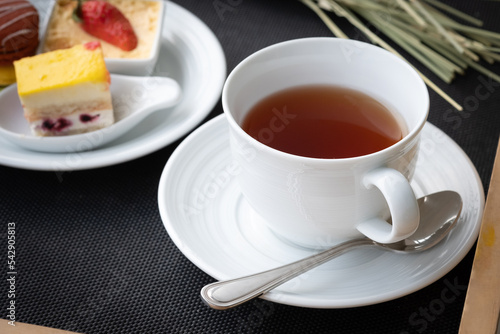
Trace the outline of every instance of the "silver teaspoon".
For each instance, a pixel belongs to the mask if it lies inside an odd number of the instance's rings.
[[[408,238],[399,242],[388,244],[378,243],[366,237],[347,241],[319,253],[295,262],[263,272],[230,280],[217,282],[204,286],[201,291],[201,297],[209,306],[215,309],[227,309],[237,306],[263,294],[307,271],[316,267],[354,248],[362,246],[375,246],[387,250],[400,253],[410,253],[427,250],[441,241],[454,227],[462,209],[462,199],[458,193],[451,191],[442,191],[418,199],[420,214],[420,225],[414,234]]]

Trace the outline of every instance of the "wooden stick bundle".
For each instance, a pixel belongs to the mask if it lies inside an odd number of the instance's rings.
[[[346,19],[357,28],[374,43],[404,59],[402,55],[389,44],[370,29],[365,22],[377,29],[420,62],[442,80],[450,84],[457,74],[462,75],[467,68],[471,67],[499,82],[500,76],[494,73],[481,64],[482,60],[491,64],[500,60],[500,34],[480,28],[484,22],[436,0],[318,0],[299,0],[315,12],[333,33],[338,38],[349,38],[324,11],[331,12],[338,16]],[[429,87],[435,91],[458,110],[463,108],[422,73],[417,71]],[[469,24],[464,24],[454,20],[452,16]]]

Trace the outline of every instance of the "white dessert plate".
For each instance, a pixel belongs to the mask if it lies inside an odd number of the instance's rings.
[[[196,127],[209,113],[218,101],[226,75],[226,61],[221,45],[210,29],[192,13],[174,3],[166,2],[165,19],[162,32],[160,56],[152,75],[173,78],[181,87],[183,95],[181,102],[165,113],[159,111],[147,117],[129,132],[117,139],[92,151],[69,153],[46,153],[26,150],[0,137],[0,164],[13,167],[37,170],[58,171],[80,170],[108,166],[141,157],[169,145]],[[39,14],[45,14],[42,9]]]
[[[232,161],[228,141],[228,131],[226,119],[221,115],[200,127],[181,143],[168,161],[160,180],[158,197],[160,214],[168,234],[184,255],[203,271],[218,280],[224,280],[267,270],[311,255],[313,251],[290,244],[277,237],[266,227],[264,222],[249,206],[243,197],[234,176],[238,173],[238,166]],[[436,281],[457,265],[470,250],[478,236],[484,200],[483,188],[477,172],[469,159],[457,144],[436,127],[427,122],[423,131],[417,168],[411,185],[418,197],[442,190],[455,190],[462,196],[464,207],[456,227],[446,239],[430,250],[420,253],[403,255],[372,248],[356,249],[298,277],[264,295],[264,299],[283,304],[315,308],[343,308],[374,304],[394,299],[414,292]]]
[[[156,111],[169,112],[168,108],[178,103],[181,98],[181,89],[177,82],[171,78],[161,77],[150,77],[128,76],[111,74],[111,81],[110,90],[112,97],[114,118],[115,122],[111,126],[91,132],[71,135],[40,137],[32,134],[30,127],[23,115],[24,111],[17,92],[17,84],[11,85],[0,93],[0,104],[4,109],[0,116],[0,136],[21,147],[39,152],[60,153],[79,152],[97,148],[123,135],[138,124],[147,116]]]

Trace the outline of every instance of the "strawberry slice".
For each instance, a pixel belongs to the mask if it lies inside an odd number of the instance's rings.
[[[99,0],[91,0],[83,2],[78,0],[78,5],[73,14],[73,18],[80,23],[81,28],[89,34],[105,41],[126,51],[130,51],[136,48],[138,43],[137,37],[132,26],[127,18],[122,14],[120,10],[108,2]]]

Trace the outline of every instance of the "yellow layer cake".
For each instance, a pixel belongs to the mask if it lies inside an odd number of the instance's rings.
[[[114,120],[110,90],[109,92],[110,77],[105,65],[101,47],[99,42],[90,42],[67,49],[50,52],[22,59],[14,62],[19,96],[24,109],[24,115],[30,124],[32,131],[35,135],[44,136],[67,135],[93,131],[113,124]]]

